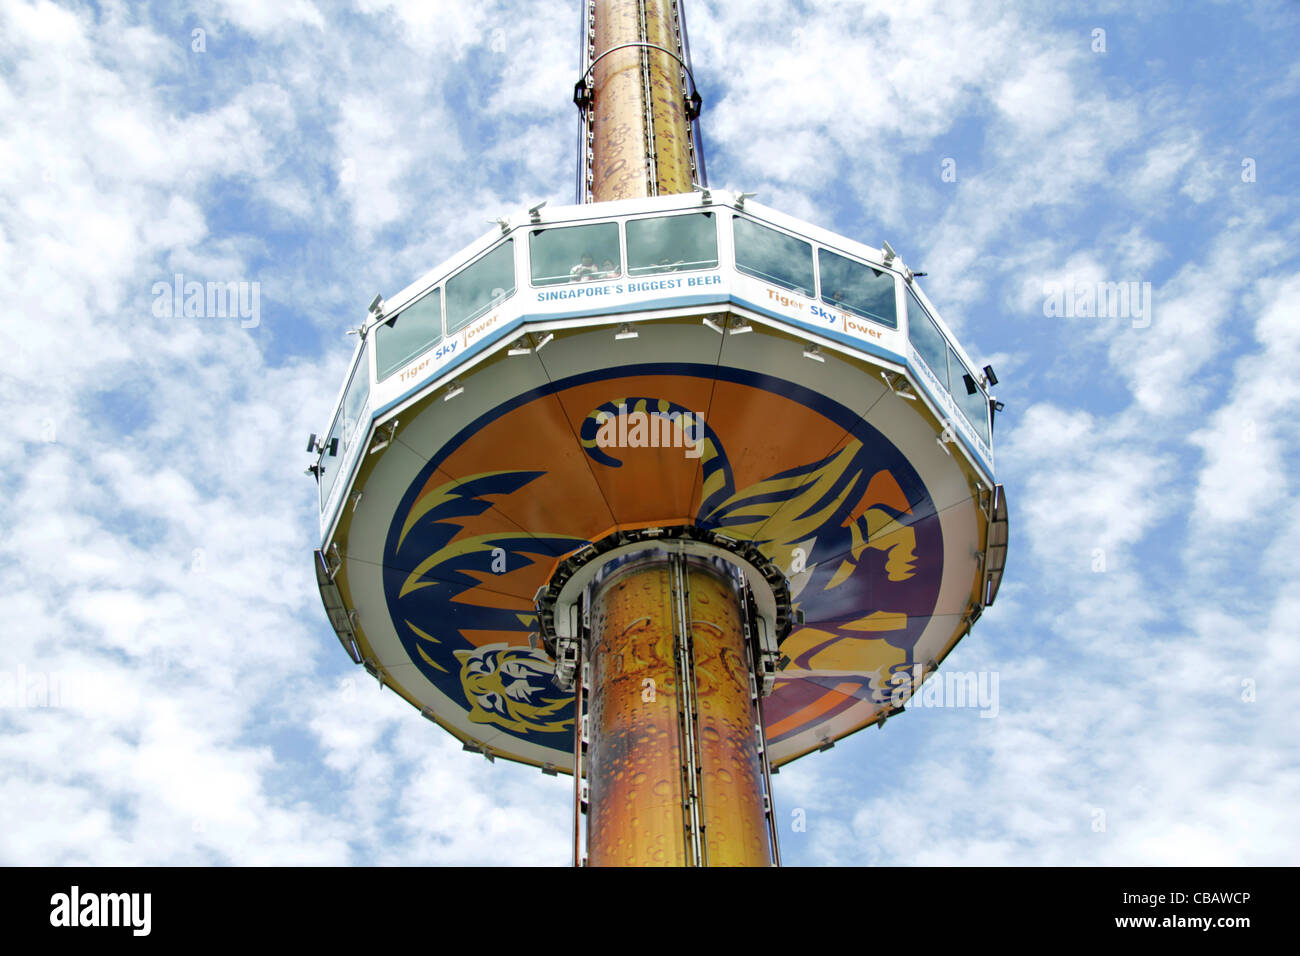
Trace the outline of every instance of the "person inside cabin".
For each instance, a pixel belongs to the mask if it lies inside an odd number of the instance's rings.
[[[616,278],[619,274],[618,268],[609,257],[602,262],[602,270],[597,278],[604,279]]]
[[[570,274],[572,279],[580,281],[589,281],[597,277],[599,270],[595,263],[594,257],[590,251],[584,251],[578,264],[572,267]]]

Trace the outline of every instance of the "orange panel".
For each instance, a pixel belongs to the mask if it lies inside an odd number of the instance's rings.
[[[709,379],[673,376],[669,392],[663,376],[625,376],[578,385],[565,391],[560,397],[574,433],[582,434],[584,422],[603,413],[611,415],[607,435],[619,442],[615,447],[596,447],[603,461],[618,463],[602,465],[584,461],[583,471],[594,471],[600,497],[614,514],[616,524],[623,526],[689,522],[693,514],[692,499],[703,452],[692,457],[679,428],[673,428],[671,415],[703,415],[705,422],[713,384]],[[672,394],[671,404],[659,396]]]

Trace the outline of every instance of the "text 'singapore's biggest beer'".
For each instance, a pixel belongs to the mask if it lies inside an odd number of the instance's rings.
[[[734,582],[702,560],[659,554],[640,559],[615,571],[599,586],[592,605],[588,850],[589,865],[767,865],[772,857],[764,812],[754,704],[737,591]]]

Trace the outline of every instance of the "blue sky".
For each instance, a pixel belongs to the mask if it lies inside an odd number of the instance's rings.
[[[326,424],[354,341],[345,336],[377,291],[389,295],[476,237],[509,207],[572,200],[577,13],[571,1],[483,2],[61,4],[9,1],[0,6],[0,395],[8,425],[0,434],[0,864],[567,863],[571,781],[471,755],[350,664],[327,625],[311,574],[316,512],[303,444]],[[711,181],[876,246],[884,238],[927,277],[924,287],[974,358],[1000,374],[996,455],[1011,507],[1011,549],[1001,597],[944,666],[999,674],[997,717],[969,708],[922,708],[784,768],[776,783],[782,820],[789,864],[1294,864],[1300,857],[1300,762],[1294,737],[1300,705],[1300,499],[1296,490],[1300,444],[1299,62],[1300,10],[1293,2],[1099,5],[691,1],[688,11]],[[260,321],[155,315],[153,287],[179,273],[192,280],[259,283]],[[1045,315],[1048,289],[1150,283],[1151,317]],[[59,699],[16,700],[18,681],[65,685]]]

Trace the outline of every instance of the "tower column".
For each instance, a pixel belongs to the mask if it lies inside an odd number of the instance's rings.
[[[589,0],[591,21],[588,27],[592,60],[591,171],[591,199],[596,202],[691,192],[693,181],[691,131],[686,109],[681,59],[684,55],[679,12],[675,0]]]
[[[740,597],[735,581],[706,560],[662,552],[639,558],[609,574],[593,591],[590,612],[587,779],[588,783],[587,852],[589,865],[769,865],[773,860],[764,800],[755,687],[751,678]]]

